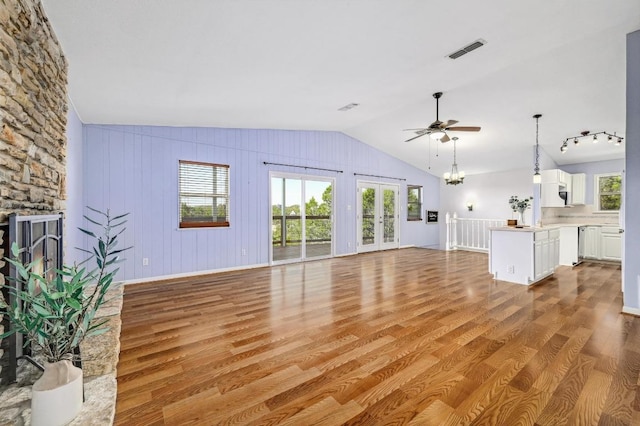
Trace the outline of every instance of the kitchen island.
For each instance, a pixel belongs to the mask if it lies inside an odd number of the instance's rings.
[[[490,228],[489,272],[493,274],[495,279],[526,285],[531,285],[553,274],[559,263],[559,227],[525,227],[521,228],[509,227]]]

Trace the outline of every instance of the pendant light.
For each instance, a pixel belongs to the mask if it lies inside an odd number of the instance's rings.
[[[458,169],[456,159],[456,142],[458,139],[458,137],[453,137],[454,158],[451,170],[451,172],[444,173],[443,177],[446,184],[455,185],[462,184],[465,176],[464,171],[458,172]]]
[[[535,157],[535,162],[533,180],[533,184],[540,184],[542,180],[541,179],[539,164],[539,128],[538,123],[539,119],[543,114],[536,114],[532,117],[536,119],[536,134]]]

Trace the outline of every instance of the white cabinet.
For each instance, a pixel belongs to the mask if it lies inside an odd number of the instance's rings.
[[[491,238],[489,262],[489,269],[496,279],[527,285],[532,284],[552,274],[559,263],[559,229],[546,230],[497,228],[491,230]]]
[[[584,205],[586,197],[586,174],[582,173],[572,174],[571,179],[572,184],[569,194],[570,197],[569,204],[574,205]]]
[[[559,262],[559,230],[555,229],[554,230],[536,231],[534,234],[534,281],[537,281],[553,273]]]
[[[564,226],[560,228],[559,247],[559,265],[573,266],[577,264],[579,255],[578,238],[578,228],[577,224],[572,226]]]
[[[621,261],[622,243],[621,235],[617,226],[587,226],[584,235],[584,257],[588,259],[604,260],[617,261]]]
[[[601,254],[600,253],[601,240],[600,227],[596,226],[587,226],[584,235],[585,240],[584,243],[584,258],[600,259]]]
[[[559,196],[560,190],[559,185],[555,183],[542,183],[541,188],[541,207],[565,207],[565,200]]]
[[[621,261],[622,242],[621,235],[618,227],[602,227],[600,231],[600,258],[606,260]]]
[[[541,207],[564,207],[567,203],[565,199],[560,196],[561,192],[566,194],[571,190],[572,182],[571,175],[559,169],[553,169],[549,170],[543,170],[541,173],[542,180],[541,191]]]
[[[543,170],[541,173],[541,179],[543,184],[547,183],[552,184],[557,184],[565,188],[571,184],[571,175],[559,169],[553,169],[549,170]]]

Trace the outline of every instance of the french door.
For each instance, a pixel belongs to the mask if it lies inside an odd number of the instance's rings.
[[[399,244],[398,226],[399,214],[398,206],[399,186],[395,185],[380,184],[365,182],[358,182],[357,195],[357,236],[358,240],[357,247],[358,252],[365,252],[398,248]]]
[[[333,256],[333,191],[334,183],[333,179],[296,175],[271,173],[270,177],[271,187],[270,192],[271,204],[271,260],[272,264],[295,262],[312,259],[329,257]]]

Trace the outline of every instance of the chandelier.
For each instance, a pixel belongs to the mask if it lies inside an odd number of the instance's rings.
[[[444,173],[443,177],[446,184],[455,185],[462,184],[464,179],[465,175],[463,171],[459,172],[456,161],[456,142],[458,139],[458,137],[453,137],[452,140],[453,140],[454,158],[451,170],[451,172]]]

